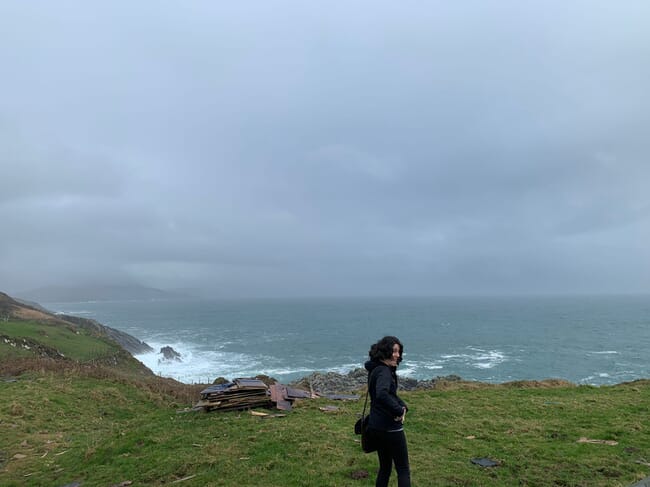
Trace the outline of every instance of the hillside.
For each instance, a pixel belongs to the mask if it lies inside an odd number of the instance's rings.
[[[164,389],[156,379],[128,381],[110,375],[99,378],[81,372],[74,374],[28,374],[0,382],[0,486],[78,485],[103,487],[120,485],[159,486],[175,484],[191,487],[243,486],[278,487],[371,487],[377,466],[376,454],[363,454],[352,427],[363,405],[360,401],[301,400],[284,417],[255,416],[245,412],[179,413],[179,409],[195,403],[199,389],[184,385],[185,400],[178,395],[179,390]],[[650,402],[650,385],[645,381],[608,387],[578,387],[524,388],[512,386],[455,387],[448,389],[401,393],[410,408],[406,426],[414,485],[506,487],[537,486],[627,487],[650,473],[650,433],[644,425]],[[479,456],[495,460],[499,466],[484,469],[470,462]],[[326,406],[338,408],[326,414],[319,409]]]
[[[290,413],[279,416],[256,416],[239,411],[203,413],[191,411],[205,385],[187,385],[151,374],[100,327],[87,323],[79,324],[0,294],[0,485],[11,487],[52,485],[113,486],[139,485],[158,486],[180,483],[189,487],[224,486],[276,486],[317,487],[374,485],[377,456],[363,454],[352,428],[362,408],[361,401],[301,400]],[[492,384],[468,383],[460,381],[433,384],[431,389],[401,392],[409,407],[406,426],[414,485],[429,486],[479,485],[488,487],[543,486],[626,487],[650,474],[650,432],[644,424],[650,413],[650,380],[612,386],[577,386],[561,382]],[[497,462],[497,467],[481,468],[470,461],[484,456]]]
[[[29,359],[47,359],[51,362],[65,362],[57,365],[86,364],[106,364],[141,374],[151,374],[150,370],[134,358],[131,354],[152,350],[147,344],[127,334],[100,324],[93,320],[53,314],[41,307],[16,300],[4,293],[0,293],[0,371],[15,368],[29,368]],[[56,366],[50,363],[49,367]]]

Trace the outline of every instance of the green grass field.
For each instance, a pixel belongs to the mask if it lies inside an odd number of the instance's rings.
[[[84,486],[108,486],[128,481],[141,486],[179,485],[184,486],[373,486],[377,462],[375,454],[363,454],[352,428],[363,403],[302,399],[286,417],[261,419],[246,412],[176,413],[179,408],[192,405],[199,388],[179,401],[178,390],[190,388],[179,384],[176,396],[155,387],[155,377],[148,382],[116,376],[93,377],[78,372],[25,374],[13,382],[0,381],[0,486],[60,486],[77,481]],[[547,388],[467,385],[449,389],[401,393],[410,406],[406,424],[414,486],[627,486],[650,474],[650,434],[648,430],[650,386],[649,380],[609,387],[561,387]],[[473,457],[490,457],[501,465],[486,469],[469,463]],[[616,441],[616,445],[576,442],[580,438]],[[341,407],[337,413],[322,413],[318,407],[331,404]],[[352,480],[353,471],[368,471],[371,478]]]

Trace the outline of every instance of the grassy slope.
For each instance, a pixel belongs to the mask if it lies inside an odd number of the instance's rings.
[[[37,360],[40,356],[36,347],[32,346],[28,349],[15,345],[15,339],[28,339],[33,344],[39,344],[63,354],[70,363],[60,364],[56,360],[41,364],[41,368],[52,370],[59,368],[68,368],[73,364],[109,364],[122,372],[141,376],[152,375],[151,371],[133,357],[117,343],[107,337],[96,334],[89,330],[67,322],[49,320],[43,321],[32,319],[23,320],[19,319],[0,321],[0,373],[10,371],[29,369],[34,368],[29,363],[29,359]],[[14,340],[14,347],[11,343],[5,343],[4,336]],[[27,360],[27,365],[21,366],[20,359]]]
[[[83,329],[78,329],[71,326],[67,327],[59,324],[44,323],[35,321],[23,321],[13,320],[5,322],[0,322],[0,335],[6,335],[12,337],[28,338],[47,345],[58,350],[67,357],[81,362],[118,354],[122,351],[118,345],[108,340],[92,336]],[[25,355],[25,350],[18,350],[3,343],[0,352],[6,352],[7,355],[11,353],[20,352],[20,355]]]
[[[284,418],[260,419],[245,412],[176,414],[176,408],[193,403],[180,403],[138,381],[65,374],[29,374],[14,382],[0,382],[0,465],[0,486],[61,485],[80,480],[84,486],[106,486],[129,480],[135,485],[163,485],[192,475],[181,486],[372,486],[376,463],[375,454],[364,455],[351,430],[361,403],[335,403],[342,408],[337,414],[322,414],[317,407],[333,403],[325,400],[303,400]],[[644,381],[612,387],[523,388],[490,386],[402,393],[412,410],[406,418],[414,485],[434,486],[626,486],[649,474],[650,468],[636,461],[650,459],[650,434],[647,428],[650,399],[650,382]],[[503,464],[487,470],[470,464],[471,457],[492,457]],[[616,446],[576,443],[581,436],[618,441]],[[351,473],[360,469],[370,472],[370,479],[351,480]]]

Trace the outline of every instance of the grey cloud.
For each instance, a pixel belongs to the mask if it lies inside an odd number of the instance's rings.
[[[648,156],[650,44],[646,23],[650,9],[646,2],[553,2],[537,5],[518,2],[420,3],[366,2],[323,6],[294,2],[215,4],[161,2],[93,4],[68,0],[62,4],[6,2],[0,6],[0,60],[4,68],[0,101],[0,218],[8,229],[0,240],[0,285],[9,291],[100,276],[112,282],[123,280],[151,286],[203,288],[210,295],[396,294],[546,292],[648,292],[647,250],[637,243],[648,237]]]

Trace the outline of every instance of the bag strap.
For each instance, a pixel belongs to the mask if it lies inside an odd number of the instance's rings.
[[[372,374],[376,369],[375,367],[368,375],[368,379],[366,395],[364,403],[364,406],[362,414],[362,418],[366,417],[365,416],[365,412],[368,400],[369,391],[369,387],[370,379]]]
[[[365,412],[368,400],[368,397],[369,391],[367,387],[366,395],[365,399],[364,404],[362,415],[362,418],[366,417],[365,416]]]

